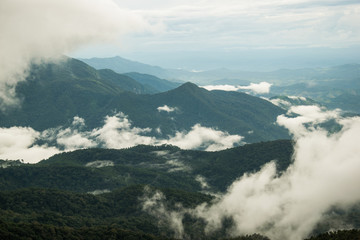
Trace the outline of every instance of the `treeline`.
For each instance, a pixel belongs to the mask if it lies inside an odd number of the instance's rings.
[[[51,239],[55,240],[59,239],[76,240],[99,240],[112,239],[135,240],[163,240],[170,239],[164,237],[121,229],[117,226],[109,226],[87,227],[76,228],[68,227],[61,227],[36,223],[14,223],[4,222],[0,220],[0,239],[15,240],[30,240],[28,239],[47,240]]]
[[[316,236],[311,237],[305,240],[360,240],[360,230],[356,229],[351,229],[353,230],[341,230],[328,232],[320,234]]]
[[[117,228],[126,229],[135,232],[151,234],[155,236],[163,236],[170,237],[174,234],[167,224],[158,224],[159,219],[146,213],[142,208],[143,204],[144,190],[144,185],[135,185],[99,195],[75,193],[66,191],[47,189],[26,189],[11,191],[4,191],[0,192],[0,220],[13,226],[20,226],[10,224],[37,224],[65,228],[67,227],[76,229],[86,227],[116,226]],[[199,193],[187,192],[174,189],[160,189],[166,198],[164,206],[169,209],[176,209],[176,205],[181,204],[182,206],[190,208],[202,203],[211,201],[212,197]],[[185,222],[186,227],[189,232],[199,232],[194,235],[203,234],[203,225],[200,230],[194,230],[192,225],[195,220],[189,218],[189,222]],[[155,194],[156,188],[147,187],[148,191]]]
[[[203,176],[209,184],[209,190],[214,192],[223,191],[236,179],[240,177],[245,173],[258,171],[262,166],[272,160],[276,161],[279,171],[285,170],[290,163],[293,152],[292,142],[287,140],[278,140],[278,141],[250,144],[239,147],[217,152],[187,151],[171,146],[139,146],[127,149],[86,149],[63,153],[54,156],[35,165],[24,164],[17,167],[0,168],[0,190],[9,190],[32,187],[59,189],[78,192],[87,192],[102,189],[107,189],[111,190],[136,184],[145,184],[163,188],[174,188],[193,192],[202,190],[201,185],[196,179],[198,175]],[[86,164],[100,160],[110,161],[115,165],[101,168],[86,167]]]

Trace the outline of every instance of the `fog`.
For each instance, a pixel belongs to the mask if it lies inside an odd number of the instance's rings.
[[[15,88],[18,82],[25,80],[28,68],[31,63],[39,63],[43,61],[56,61],[60,59],[62,55],[67,53],[87,44],[101,42],[111,42],[119,39],[123,35],[132,32],[144,31],[150,28],[148,24],[140,17],[129,11],[122,10],[114,3],[110,0],[97,1],[95,0],[79,0],[75,1],[67,0],[58,1],[54,0],[2,0],[0,3],[0,30],[1,34],[0,43],[0,50],[1,54],[0,65],[0,110],[4,111],[10,107],[18,106],[21,102],[16,96]]]
[[[360,181],[360,150],[358,146],[360,139],[360,117],[346,118],[341,118],[338,111],[328,111],[316,106],[300,106],[290,108],[287,114],[279,116],[277,120],[278,124],[287,128],[295,139],[293,162],[284,173],[278,173],[276,169],[276,160],[271,159],[259,172],[245,174],[231,184],[225,193],[221,195],[211,204],[203,204],[193,209],[180,209],[176,214],[165,213],[161,215],[179,217],[171,221],[177,222],[187,213],[206,221],[206,232],[210,233],[222,226],[222,221],[226,218],[232,218],[234,222],[233,228],[229,229],[229,234],[234,236],[257,233],[267,236],[274,240],[292,239],[297,240],[303,239],[311,233],[318,223],[325,219],[328,212],[335,207],[345,211],[360,201],[360,191],[356,183]],[[330,133],[318,124],[332,119],[337,121],[343,128],[337,132]],[[337,229],[339,225],[331,225],[331,229]],[[177,226],[176,229],[182,229]]]

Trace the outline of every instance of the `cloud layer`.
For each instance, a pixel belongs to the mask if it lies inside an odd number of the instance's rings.
[[[259,83],[252,83],[248,86],[244,86],[224,85],[213,85],[201,86],[204,88],[208,90],[209,91],[215,90],[232,91],[245,90],[249,90],[253,92],[258,94],[262,94],[269,93],[271,86],[273,85],[267,82],[261,82]]]
[[[231,135],[226,132],[219,131],[211,128],[203,127],[198,123],[188,131],[177,132],[174,136],[169,136],[163,139],[148,136],[153,130],[149,128],[138,128],[133,126],[127,116],[122,113],[118,113],[113,116],[106,116],[102,127],[96,128],[92,130],[85,130],[85,120],[75,116],[72,125],[66,128],[61,127],[49,129],[42,132],[38,132],[31,128],[16,127],[6,128],[0,128],[0,159],[8,159],[12,160],[23,159],[25,162],[34,163],[60,152],[84,148],[99,147],[120,149],[130,147],[141,144],[152,145],[172,144],[184,149],[200,149],[208,151],[222,150],[228,148],[241,144],[243,137],[236,135]],[[37,144],[42,141],[41,145]]]
[[[234,219],[234,225],[230,230],[231,235],[235,236],[256,233],[260,233],[269,237],[274,240],[291,239],[298,240],[303,239],[309,235],[317,224],[324,220],[332,208],[336,207],[345,211],[360,201],[360,192],[357,184],[360,180],[360,150],[358,146],[360,139],[360,117],[341,118],[337,111],[327,111],[316,106],[298,106],[290,109],[287,115],[278,116],[278,123],[287,128],[294,136],[296,141],[293,162],[286,171],[279,175],[276,169],[276,160],[270,161],[258,172],[245,174],[233,183],[224,194],[211,204],[203,204],[194,209],[180,209],[176,215],[170,211],[164,213],[164,208],[161,216],[172,216],[178,218],[171,221],[179,222],[183,217],[185,213],[204,219],[207,223],[206,231],[209,233],[221,227],[224,218],[230,218]],[[343,126],[341,130],[331,134],[323,128],[319,127],[319,123],[333,119]],[[180,233],[183,228],[176,226],[175,230]],[[332,225],[333,230],[339,227]]]
[[[26,1],[16,0],[2,0],[0,3],[0,30],[1,34],[0,43],[0,50],[1,54],[0,65],[0,110],[3,110],[10,106],[13,106],[19,103],[15,93],[15,88],[17,83],[24,80],[26,76],[26,72],[31,62],[36,62],[47,61],[57,59],[62,55],[79,47],[90,43],[115,40],[121,35],[130,32],[143,30],[147,28],[147,24],[144,20],[133,13],[122,10],[114,3],[110,0],[99,1],[93,0],[79,0],[75,1],[67,0],[60,1],[52,0],[30,0]]]

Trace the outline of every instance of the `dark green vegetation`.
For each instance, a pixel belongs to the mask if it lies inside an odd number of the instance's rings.
[[[124,188],[105,194],[100,195],[82,194],[57,190],[43,189],[27,189],[12,191],[2,191],[0,194],[0,203],[1,207],[0,222],[3,222],[0,233],[3,237],[7,233],[29,236],[30,234],[35,235],[44,234],[48,236],[54,235],[59,237],[68,234],[76,239],[84,233],[87,235],[95,233],[94,239],[105,239],[102,234],[110,236],[126,236],[141,237],[144,239],[161,239],[161,236],[171,236],[171,232],[169,229],[158,227],[157,221],[158,220],[142,211],[141,202],[144,186],[131,186],[133,187]],[[211,198],[205,195],[194,193],[188,193],[170,190],[162,189],[168,200],[169,206],[175,202],[182,202],[188,206],[193,206],[197,203],[210,200]],[[31,231],[23,232],[22,227]],[[4,229],[5,224],[9,225]],[[15,231],[10,229],[15,228]]]
[[[352,229],[354,230],[342,230],[324,233],[317,236],[314,236],[306,240],[359,240],[360,238],[360,230]]]
[[[22,162],[19,160],[4,160],[0,159],[0,168],[6,168],[12,166],[18,166],[22,165]]]
[[[54,239],[83,240],[96,240],[113,239],[136,240],[153,240],[170,239],[163,237],[156,237],[153,235],[136,232],[123,229],[117,226],[84,227],[78,228],[64,227],[52,226],[54,225],[41,224],[37,222],[33,223],[12,223],[4,222],[0,221],[0,238],[8,240],[23,240],[34,239],[43,240]]]
[[[193,192],[202,190],[199,182],[195,180],[197,175],[201,175],[207,179],[209,186],[207,190],[218,191],[223,191],[237,178],[248,172],[258,171],[261,166],[272,160],[276,161],[281,172],[289,165],[293,150],[291,141],[285,140],[277,141],[252,144],[217,152],[185,151],[173,146],[146,146],[142,145],[127,149],[118,150],[112,149],[88,149],[58,154],[37,164],[25,164],[15,167],[0,169],[0,190],[7,190],[18,189],[26,187],[53,188],[81,192],[88,192],[106,189],[110,190],[135,184],[147,184],[157,187],[175,188]]]
[[[192,208],[204,202],[210,202],[214,197],[199,192],[203,189],[200,183],[195,180],[198,175],[205,177],[209,185],[208,191],[224,191],[229,184],[244,173],[256,171],[265,163],[275,159],[280,171],[289,166],[292,153],[292,142],[287,140],[252,144],[217,152],[186,151],[170,146],[139,146],[123,150],[101,149],[89,149],[59,154],[34,165],[25,164],[0,169],[0,237],[11,239],[31,237],[42,239],[52,236],[56,239],[66,238],[73,239],[104,239],[98,236],[140,239],[157,239],[174,237],[174,233],[167,223],[141,210],[145,193],[150,191],[150,195],[158,189],[163,193],[166,199],[165,205],[166,209],[177,209],[179,203],[186,208]],[[204,232],[205,223],[200,219],[196,219],[186,214],[183,220],[185,231],[191,239],[216,239],[226,236],[224,228],[207,237]],[[260,239],[252,235],[240,239]],[[95,190],[103,190],[101,194],[95,195]],[[148,185],[150,190],[144,191],[144,184]],[[80,236],[91,236],[90,238]]]
[[[286,130],[274,124],[278,115],[283,114],[284,110],[264,100],[243,93],[215,91],[210,92],[191,83],[187,83],[173,90],[152,95],[136,94],[146,92],[146,87],[127,76],[117,74],[110,70],[102,70],[98,71],[82,62],[74,59],[68,59],[67,61],[57,64],[47,64],[39,66],[33,66],[27,81],[19,83],[16,90],[18,95],[22,100],[22,106],[0,113],[0,126],[4,127],[19,126],[29,126],[37,130],[43,130],[53,127],[70,125],[74,116],[84,118],[88,127],[93,128],[102,126],[105,115],[113,115],[114,111],[126,113],[134,126],[153,129],[152,135],[159,136],[155,129],[160,127],[162,133],[161,137],[165,138],[169,135],[174,135],[176,131],[190,130],[192,126],[199,123],[203,126],[217,128],[223,131],[244,136],[246,142],[255,142],[267,140],[272,140],[289,137]],[[165,105],[178,108],[176,112],[159,112],[157,108]],[[253,131],[250,135],[249,131]]]
[[[173,238],[175,233],[169,226],[169,220],[160,215],[153,215],[143,210],[144,202],[158,191],[162,192],[166,201],[162,202],[165,209],[174,210],[185,208],[193,208],[199,204],[212,202],[213,198],[205,192],[224,192],[231,183],[245,173],[258,171],[261,166],[272,160],[276,161],[279,173],[290,165],[293,152],[292,142],[288,140],[277,141],[256,143],[217,152],[187,151],[171,146],[150,146],[140,145],[132,148],[119,150],[111,149],[87,149],[59,154],[33,165],[16,162],[6,168],[0,168],[0,239],[65,239],[158,239]],[[183,237],[191,239],[226,239],[226,227],[208,235],[204,232],[205,222],[186,213],[182,221],[185,233]],[[360,226],[360,207],[356,206],[346,214],[335,208],[328,220],[318,225],[315,233],[327,231],[332,221],[339,221],[356,226]],[[359,235],[357,230],[319,235],[310,239],[344,239]],[[238,240],[268,240],[265,236],[254,234],[231,239]],[[208,188],[198,182],[198,175],[208,182]],[[231,226],[230,220],[227,226]]]

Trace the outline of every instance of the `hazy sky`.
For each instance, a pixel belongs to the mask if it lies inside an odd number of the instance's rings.
[[[159,64],[166,67],[207,68],[219,67],[248,68],[258,65],[260,69],[270,67],[274,65],[285,66],[330,65],[349,62],[359,62],[360,44],[360,0],[354,0],[223,0],[200,0],[196,1],[180,0],[113,0],[122,8],[126,8],[143,17],[155,27],[151,31],[125,36],[117,46],[101,45],[90,48],[84,48],[76,52],[74,56],[87,57],[97,56],[101,57],[118,55],[151,64]]]

